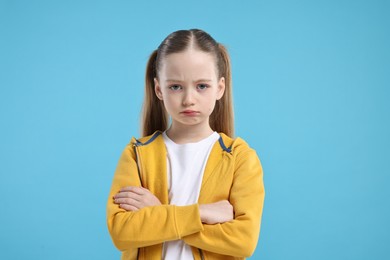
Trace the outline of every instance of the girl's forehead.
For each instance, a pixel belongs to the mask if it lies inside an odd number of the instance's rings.
[[[202,74],[205,76],[212,76],[216,74],[216,62],[214,57],[209,53],[204,52],[197,50],[188,50],[184,52],[170,54],[165,57],[162,61],[161,72],[165,74]]]

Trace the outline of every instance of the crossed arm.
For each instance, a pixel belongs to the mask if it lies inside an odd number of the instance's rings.
[[[153,206],[157,206],[162,205],[158,198],[154,195],[147,189],[142,187],[129,186],[121,189],[117,194],[113,196],[114,203],[119,205],[119,207],[127,211],[137,211],[143,208]],[[222,200],[217,202],[209,204],[203,204],[199,205],[199,210],[201,222],[207,224],[214,224],[227,222],[233,220],[233,206],[226,200]]]

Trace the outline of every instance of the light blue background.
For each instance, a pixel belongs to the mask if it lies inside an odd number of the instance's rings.
[[[0,0],[0,259],[119,259],[119,252],[114,248],[106,228],[105,213],[106,201],[116,163],[123,148],[133,135],[138,136],[140,108],[143,96],[144,70],[147,58],[167,34],[178,29],[202,28],[228,46],[232,58],[237,135],[247,140],[258,152],[263,164],[266,195],[261,235],[254,259],[390,259],[390,197],[388,164],[390,160],[390,90],[390,1],[347,1],[343,0],[303,1],[137,1],[8,1]]]

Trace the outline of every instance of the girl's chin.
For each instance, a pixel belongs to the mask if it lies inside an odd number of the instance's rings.
[[[172,120],[172,125],[175,125],[183,127],[191,127],[203,125],[206,127],[209,127],[208,121],[206,122],[203,120],[199,120],[199,118],[188,118],[186,119],[176,120]]]

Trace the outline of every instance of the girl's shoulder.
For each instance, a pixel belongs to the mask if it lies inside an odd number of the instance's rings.
[[[231,153],[235,154],[247,151],[254,151],[245,140],[240,137],[232,138],[223,133],[219,133],[221,137],[223,143],[231,152]]]
[[[238,162],[245,163],[251,163],[255,162],[257,164],[261,165],[259,158],[256,151],[252,148],[249,145],[245,140],[239,137],[233,138],[230,137],[222,133],[220,133],[221,138],[226,146],[227,146],[229,150],[228,153],[230,154],[230,158],[236,161],[237,165],[241,164]]]

